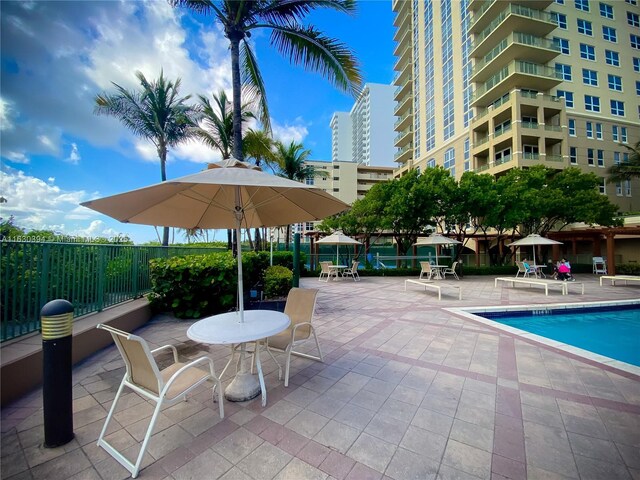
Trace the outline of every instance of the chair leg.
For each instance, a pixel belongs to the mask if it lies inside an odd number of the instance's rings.
[[[161,408],[162,404],[162,400],[157,403],[157,404],[155,409],[143,442],[142,446],[132,473],[132,478],[136,478],[143,460],[144,454],[151,436]]]
[[[114,398],[113,402],[108,414],[104,425],[100,434],[97,442],[98,446],[100,446],[104,436],[106,433],[109,424],[115,411],[115,408],[124,388],[124,379],[123,379]]]
[[[316,345],[319,355],[320,361],[323,362],[323,356],[319,343],[315,330],[312,325],[311,327],[311,331],[313,335]]]
[[[268,341],[267,341],[265,349],[271,358],[275,363],[278,367],[278,380],[282,380],[282,368],[281,366],[273,354],[271,350],[268,345]]]
[[[290,366],[291,354],[292,344],[290,344],[287,348],[285,352],[286,357],[285,372],[284,386],[288,388],[289,380]]]
[[[256,366],[258,371],[258,376],[261,389],[262,397],[262,407],[266,407],[267,397],[267,392],[265,384],[264,377],[262,370],[260,354],[259,350],[260,346],[259,340],[255,345],[255,349],[254,353],[256,362]]]

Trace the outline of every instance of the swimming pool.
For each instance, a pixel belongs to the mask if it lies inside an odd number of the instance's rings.
[[[585,304],[542,305],[522,307],[498,307],[455,309],[461,314],[525,337],[540,341],[547,344],[600,362],[618,365],[621,361],[634,367],[629,370],[637,372],[640,365],[640,301],[635,300],[622,302],[600,302]]]

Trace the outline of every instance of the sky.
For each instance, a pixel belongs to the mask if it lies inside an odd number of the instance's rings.
[[[62,234],[87,237],[127,235],[138,244],[159,239],[153,227],[124,224],[79,205],[83,202],[160,182],[160,168],[155,146],[133,135],[115,118],[94,115],[94,95],[113,92],[112,81],[130,90],[140,87],[134,73],[139,70],[149,79],[157,78],[162,69],[168,79],[181,78],[181,95],[209,94],[224,89],[231,92],[230,56],[223,32],[210,16],[197,16],[187,10],[173,8],[165,0],[141,1],[1,1],[0,6],[1,37],[0,118],[0,195],[7,201],[0,204],[0,217],[5,220],[14,215],[15,224],[26,229],[49,229]],[[311,159],[331,161],[330,118],[335,111],[350,111],[355,98],[340,92],[318,74],[291,65],[269,45],[269,30],[255,31],[251,39],[265,82],[274,137],[285,142],[296,140],[312,151]],[[358,11],[353,17],[330,10],[314,12],[307,21],[351,47],[359,61],[365,83],[391,83],[393,76],[394,26],[390,0],[358,0]],[[170,150],[167,165],[167,178],[175,178],[202,170],[206,163],[219,160],[219,154],[194,140]],[[185,241],[177,232],[175,241]]]

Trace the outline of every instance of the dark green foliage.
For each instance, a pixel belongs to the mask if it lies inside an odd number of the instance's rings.
[[[293,272],[289,269],[285,267],[277,265],[266,268],[264,275],[264,291],[266,299],[267,298],[285,297],[292,286]]]
[[[152,307],[158,311],[173,311],[178,318],[194,318],[227,311],[235,305],[237,282],[237,264],[230,252],[151,260],[151,266],[150,273],[152,285],[152,292],[149,297]]]
[[[634,264],[628,263],[624,264],[616,265],[616,274],[623,275],[640,275],[640,264]]]

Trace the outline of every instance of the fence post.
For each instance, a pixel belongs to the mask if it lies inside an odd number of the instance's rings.
[[[97,300],[97,311],[102,311],[104,306],[104,299],[105,279],[106,275],[105,266],[105,255],[104,248],[98,248],[98,263]]]
[[[42,309],[47,300],[48,296],[49,274],[50,250],[50,244],[44,243],[42,247],[41,269],[40,274],[40,285],[38,299],[38,308]]]
[[[132,282],[132,290],[133,298],[138,298],[138,292],[139,284],[138,280],[139,272],[138,266],[139,262],[139,250],[133,245],[132,264],[133,277]]]

